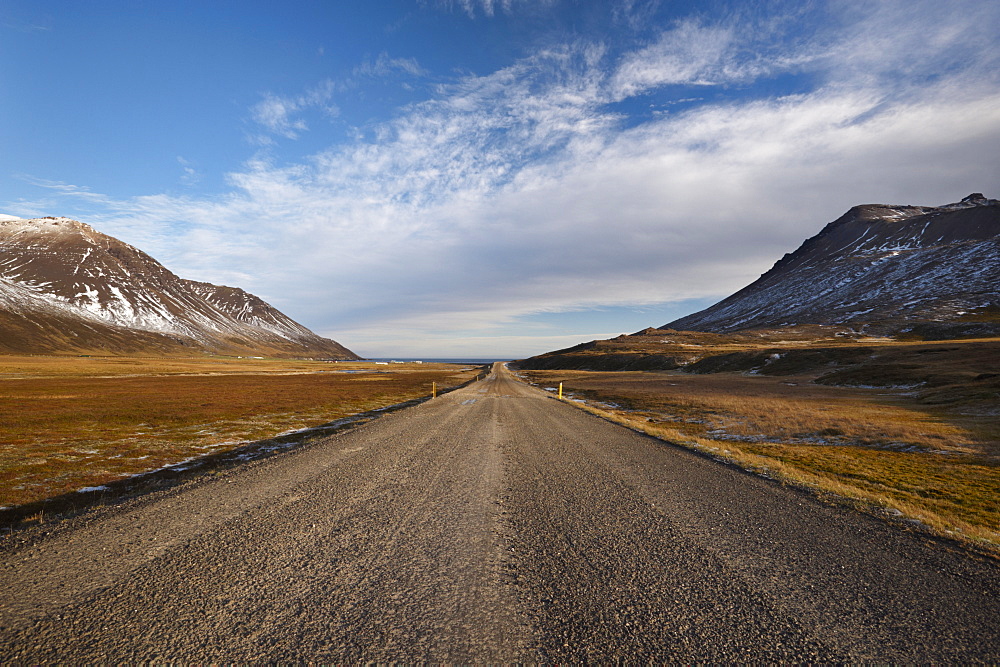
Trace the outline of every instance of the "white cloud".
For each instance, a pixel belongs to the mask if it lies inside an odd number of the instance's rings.
[[[614,21],[628,25],[631,29],[638,31],[654,23],[655,14],[660,5],[660,0],[619,0],[612,5],[611,16]]]
[[[186,159],[182,156],[177,156],[177,162],[181,167],[183,172],[180,178],[180,182],[187,187],[195,184],[200,180],[201,176],[195,168],[194,163]]]
[[[435,0],[434,5],[451,10],[457,7],[471,18],[475,18],[480,12],[487,17],[493,17],[499,12],[511,14],[514,10],[543,8],[555,4],[558,0]],[[425,0],[420,4],[427,4]]]
[[[575,342],[569,333],[524,329],[523,315],[611,304],[653,304],[725,295],[741,287],[855,202],[942,204],[1000,184],[1000,86],[990,68],[996,61],[995,42],[980,27],[996,10],[968,3],[962,17],[928,3],[879,3],[877,11],[859,3],[810,40],[764,44],[760,35],[786,27],[763,26],[749,37],[736,20],[678,23],[648,44],[616,59],[601,45],[582,42],[545,49],[491,74],[437,87],[432,98],[407,108],[368,137],[330,148],[298,164],[280,164],[258,158],[228,177],[233,191],[209,200],[156,195],[119,202],[71,185],[48,183],[50,191],[101,207],[100,228],[138,245],[186,277],[237,284],[259,294],[312,328],[376,356],[405,356],[452,354],[528,354]],[[790,71],[807,72],[819,82],[811,91],[777,98],[730,97],[630,125],[608,105],[672,83],[727,87]],[[293,138],[306,129],[302,110],[331,102],[332,83],[297,97],[264,97],[254,117],[274,134]],[[386,57],[370,73],[408,67]],[[482,12],[504,10],[503,4],[469,5]],[[583,340],[602,333],[580,331]]]
[[[49,32],[53,29],[49,26],[41,25],[14,20],[6,20],[0,21],[0,26],[20,32],[25,33]]]
[[[814,54],[825,67],[831,81],[853,85],[879,86],[894,90],[948,78],[956,78],[971,83],[975,81],[996,83],[1000,78],[1000,50],[997,46],[996,26],[1000,19],[1000,4],[975,0],[952,0],[946,4],[935,0],[887,0],[873,3],[862,0],[834,3],[836,21],[849,33],[845,39],[827,38],[823,49]]]
[[[662,33],[655,43],[628,56],[620,65],[611,82],[612,95],[619,100],[654,87],[672,84],[701,85],[714,85],[747,79],[751,73],[744,71],[733,62],[734,57],[732,53],[735,43],[734,28],[725,26],[703,26],[694,21],[689,20],[681,23],[673,29]]]
[[[374,61],[370,60],[364,62],[353,70],[354,76],[379,77],[386,77],[396,72],[400,72],[414,76],[423,76],[427,74],[415,58],[391,58],[384,50]]]
[[[331,101],[334,91],[334,83],[330,80],[325,80],[318,85],[301,95],[289,97],[266,92],[261,100],[251,110],[251,119],[269,132],[290,139],[297,139],[300,133],[309,129],[306,121],[297,115],[311,108],[317,108],[330,117],[336,117],[340,110]]]
[[[301,106],[296,100],[280,97],[269,93],[251,110],[254,121],[261,125],[269,131],[291,139],[297,138],[299,132],[307,130],[307,126],[304,120],[292,118],[293,114],[299,111]]]
[[[113,200],[106,195],[93,192],[89,187],[70,184],[38,178],[28,175],[19,175],[20,179],[32,185],[46,189],[58,195],[67,196],[86,201],[89,203],[101,205],[109,205],[113,204]]]

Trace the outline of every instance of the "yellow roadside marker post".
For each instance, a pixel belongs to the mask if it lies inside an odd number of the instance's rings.
[[[559,400],[563,400],[563,383],[560,382],[559,385],[558,396]]]
[[[436,382],[432,382],[432,398],[436,398]]]

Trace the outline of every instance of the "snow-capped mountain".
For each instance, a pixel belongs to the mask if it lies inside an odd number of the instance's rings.
[[[0,348],[18,352],[78,350],[138,351],[148,349],[163,351],[185,347],[213,352],[357,358],[353,353],[332,340],[318,336],[253,295],[239,289],[181,279],[144,252],[77,221],[66,218],[13,219],[7,216],[0,217]]]
[[[905,331],[915,324],[953,321],[977,310],[1000,306],[1000,201],[975,193],[957,203],[938,207],[877,205],[857,205],[791,253],[786,255],[755,282],[709,308],[663,326],[669,329],[720,332],[795,324],[869,324],[886,331]]]

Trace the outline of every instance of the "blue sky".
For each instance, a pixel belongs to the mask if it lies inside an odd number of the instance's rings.
[[[713,2],[541,0],[205,2],[6,0],[0,7],[0,213],[24,217],[65,214],[137,246],[183,277],[242,287],[264,298],[300,322],[366,356],[519,357],[661,324],[706,306],[751,282],[784,254],[856,203],[945,204],[977,191],[1000,197],[1000,3],[990,0],[843,2]]]

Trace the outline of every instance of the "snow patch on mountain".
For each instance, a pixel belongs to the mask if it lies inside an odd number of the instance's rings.
[[[320,353],[349,358],[355,356],[337,343],[320,337],[244,290],[181,279],[142,251],[70,218],[50,217],[31,220],[0,218],[0,311],[19,313],[53,313],[89,320],[124,329],[156,333],[188,340],[208,349],[226,349],[232,346],[313,350]]]
[[[779,325],[789,321],[819,324],[842,324],[860,322],[948,321],[964,312],[1000,303],[1000,201],[975,193],[959,202],[938,207],[879,205],[857,205],[779,261],[757,281],[710,308],[667,324],[664,328],[722,332]]]

